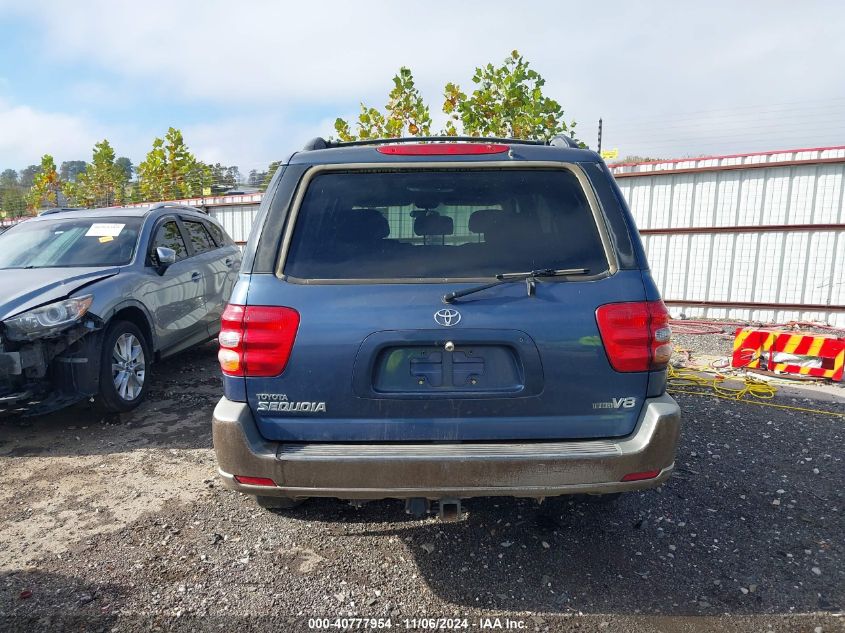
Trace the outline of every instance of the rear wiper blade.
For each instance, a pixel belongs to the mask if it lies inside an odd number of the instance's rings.
[[[534,296],[535,292],[535,281],[540,278],[547,277],[582,275],[587,275],[590,269],[582,268],[574,268],[572,269],[543,269],[526,272],[504,273],[494,275],[497,281],[469,288],[464,290],[449,292],[443,296],[443,302],[450,303],[456,299],[494,287],[506,283],[525,280],[527,289],[528,296]]]

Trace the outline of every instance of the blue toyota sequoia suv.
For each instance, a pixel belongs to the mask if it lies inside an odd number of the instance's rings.
[[[633,218],[602,158],[561,136],[548,143],[501,139],[440,137],[332,143],[317,138],[282,162],[267,191],[244,254],[240,275],[222,319],[219,357],[226,392],[213,414],[213,437],[221,476],[228,487],[255,496],[262,507],[284,508],[310,496],[356,500],[405,498],[409,513],[422,514],[438,501],[441,516],[455,517],[462,499],[479,496],[549,497],[574,493],[610,494],[659,486],[672,473],[680,427],[680,408],[665,391],[670,345],[669,315],[654,285]]]

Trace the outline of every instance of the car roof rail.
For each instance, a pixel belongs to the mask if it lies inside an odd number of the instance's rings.
[[[148,211],[152,211],[163,208],[169,208],[190,210],[194,211],[203,212],[203,210],[197,207],[191,206],[183,203],[168,201],[158,202],[152,203],[149,207]]]
[[[336,141],[326,142],[328,147],[342,147],[406,143],[431,142],[495,142],[513,144],[536,145],[546,145],[545,141],[494,137],[466,136],[416,136],[412,137],[383,138],[371,139],[365,139],[354,141]]]
[[[87,210],[86,208],[82,207],[54,207],[39,211],[37,216],[50,215],[63,212]]]
[[[418,136],[408,137],[364,139],[353,141],[342,141],[326,140],[320,137],[312,138],[302,149],[306,151],[321,149],[388,144],[428,142],[490,142],[510,144],[543,146],[547,145],[580,149],[581,145],[576,139],[563,135],[557,135],[548,141],[542,140],[520,139],[501,137],[463,136]]]

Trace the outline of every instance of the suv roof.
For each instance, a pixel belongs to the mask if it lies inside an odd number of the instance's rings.
[[[493,155],[456,154],[415,156],[411,155],[391,155],[373,151],[376,147],[393,144],[434,143],[495,143],[509,146],[508,160],[546,160],[580,162],[586,160],[591,161],[600,160],[599,155],[587,148],[582,148],[577,140],[559,135],[548,141],[534,141],[508,138],[486,137],[451,137],[447,136],[368,139],[350,142],[327,141],[322,138],[315,138],[308,142],[301,151],[293,153],[285,163],[296,164],[376,163],[381,162],[427,162],[490,161]]]
[[[581,148],[580,142],[573,138],[562,135],[555,135],[550,141],[499,137],[465,136],[442,136],[387,137],[368,139],[362,139],[354,141],[328,141],[320,137],[313,138],[304,146],[303,150],[312,150],[341,147],[368,145],[377,145],[387,143],[453,142],[470,142],[474,143],[483,142],[503,143],[521,145],[550,145],[577,148]]]

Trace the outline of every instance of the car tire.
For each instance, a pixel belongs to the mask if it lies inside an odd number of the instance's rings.
[[[304,500],[285,497],[263,496],[256,496],[255,498],[256,502],[260,507],[271,510],[287,510],[295,508],[301,504]]]
[[[145,336],[135,324],[127,321],[116,321],[109,324],[104,335],[101,356],[99,391],[99,402],[102,408],[111,413],[124,413],[136,408],[144,399],[148,390],[149,378],[149,367],[152,356],[149,344]]]

